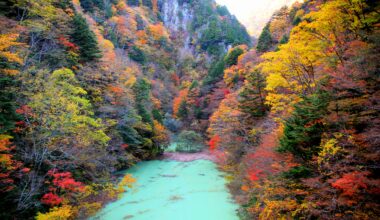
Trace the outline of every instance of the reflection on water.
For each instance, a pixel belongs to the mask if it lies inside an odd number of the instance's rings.
[[[232,201],[225,185],[225,180],[221,172],[217,170],[213,162],[205,160],[199,160],[191,162],[163,161],[152,161],[142,162],[127,171],[133,175],[137,180],[134,188],[123,194],[122,198],[109,204],[92,219],[116,220],[121,219],[148,220],[231,220],[238,219],[235,212],[238,206]]]

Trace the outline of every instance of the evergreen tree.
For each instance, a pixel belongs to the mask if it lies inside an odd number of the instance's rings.
[[[286,120],[283,137],[280,140],[280,147],[277,149],[281,152],[289,152],[305,160],[310,160],[319,150],[318,146],[320,145],[321,140],[321,136],[324,130],[324,126],[322,122],[322,118],[327,112],[328,98],[326,93],[317,93],[304,98],[304,100],[294,106],[294,111],[291,117]]]
[[[204,78],[203,83],[204,86],[207,85],[214,83],[221,79],[224,73],[225,64],[224,59],[220,59],[217,63],[216,61],[209,70],[208,73],[208,75]]]
[[[227,67],[231,66],[236,65],[238,61],[238,57],[245,52],[244,51],[242,48],[238,47],[235,48],[226,55],[224,59],[225,63],[227,66]]]
[[[153,118],[162,124],[163,122],[163,117],[158,109],[153,109],[152,112]]]
[[[188,115],[187,104],[186,100],[182,100],[182,102],[180,104],[177,115],[179,117],[182,119],[186,119]]]
[[[268,108],[265,104],[265,90],[266,82],[264,76],[256,70],[250,74],[247,74],[245,84],[241,90],[239,94],[239,107],[241,111],[251,115],[253,117],[261,117],[265,115]]]
[[[135,46],[133,46],[129,52],[128,55],[131,59],[141,64],[144,64],[146,61],[146,57],[144,53],[139,47]]]
[[[293,26],[297,26],[302,20],[298,15],[297,17],[295,17],[292,23]]]
[[[139,14],[136,14],[135,21],[136,19],[137,26],[137,30],[144,30],[145,27],[144,22],[142,18]]]
[[[150,92],[151,86],[149,82],[145,79],[140,79],[142,78],[138,79],[133,87],[133,90],[135,94],[135,98],[136,102],[148,101],[150,97]]]
[[[289,36],[285,34],[286,35],[281,36],[283,37],[281,38],[279,43],[282,44],[286,44],[289,40]]]
[[[73,19],[73,31],[71,35],[72,38],[74,43],[79,46],[80,54],[81,61],[85,62],[92,61],[99,59],[101,56],[101,52],[98,46],[98,43],[94,34],[90,29],[85,19],[80,15],[75,15]]]
[[[139,6],[140,0],[127,0],[127,4],[130,6]]]
[[[14,129],[15,125],[15,121],[20,119],[19,115],[15,112],[16,108],[15,99],[15,93],[16,92],[12,91],[12,87],[14,87],[15,83],[14,79],[8,76],[3,76],[1,73],[0,78],[0,134],[2,134],[8,132],[13,129]]]
[[[1,34],[0,30],[0,135],[14,129],[15,125],[15,121],[20,119],[16,112],[16,105],[15,101],[16,97],[16,90],[15,92],[16,81],[12,75],[19,73],[18,69],[22,63],[22,61],[18,54],[14,52],[15,47],[21,46],[22,43],[17,42],[18,35],[8,34]]]
[[[260,36],[259,37],[257,45],[257,51],[260,52],[264,52],[268,51],[271,47],[272,43],[272,37],[269,28],[269,22],[264,28]]]
[[[206,30],[204,31],[200,40],[201,48],[206,51],[210,54],[214,55],[218,55],[221,52],[219,43],[222,42],[223,38],[223,31],[221,27],[220,23],[218,19],[214,17],[212,17]]]
[[[153,123],[152,117],[151,116],[144,105],[141,103],[137,103],[136,107],[137,109],[138,114],[141,116],[143,122],[151,124]]]
[[[14,14],[14,1],[10,0],[4,0],[0,1],[0,15],[3,15],[8,16],[12,14],[13,12]]]
[[[128,144],[130,146],[136,146],[141,144],[142,138],[136,130],[130,125],[122,125],[118,127],[119,133],[123,139],[124,143]]]
[[[152,0],[142,0],[142,4],[147,7],[151,9],[153,9],[153,7]]]
[[[93,12],[95,7],[97,7],[102,10],[104,9],[104,4],[103,0],[81,0],[80,3],[82,7],[85,11],[92,12]]]
[[[217,13],[221,16],[225,16],[230,15],[230,14],[227,7],[225,6],[217,5]]]
[[[151,116],[146,108],[147,103],[150,102],[150,92],[151,86],[149,82],[145,79],[138,79],[133,88],[134,93],[135,97],[136,106],[138,113],[142,118],[143,122],[149,123],[152,124],[153,122]]]

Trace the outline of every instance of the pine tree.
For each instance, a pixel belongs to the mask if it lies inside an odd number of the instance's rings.
[[[80,15],[75,15],[73,19],[73,31],[71,35],[72,38],[74,43],[79,46],[80,50],[80,55],[81,61],[85,62],[97,60],[102,57],[101,53],[100,49],[99,49],[95,34],[91,31],[85,19]]]
[[[138,47],[134,45],[129,51],[128,55],[129,57],[130,58],[135,61],[141,64],[144,64],[146,61],[146,57],[143,51]]]
[[[158,109],[153,109],[152,112],[153,118],[162,124],[163,122],[163,117]]]
[[[142,0],[142,4],[147,7],[151,9],[153,9],[153,7],[152,0]]]
[[[133,85],[133,90],[135,95],[135,99],[137,111],[138,113],[142,118],[143,122],[151,124],[153,123],[152,117],[146,108],[147,103],[150,101],[150,92],[151,86],[149,82],[145,79],[138,79],[134,86]]]
[[[95,7],[97,7],[102,10],[104,9],[104,4],[103,0],[81,0],[80,3],[82,7],[85,11],[93,12]]]
[[[182,102],[180,104],[178,111],[177,116],[183,119],[186,119],[188,115],[187,104],[186,100],[182,100]]]
[[[269,28],[269,24],[267,24],[264,28],[260,36],[259,37],[257,45],[257,48],[256,48],[258,52],[264,52],[268,51],[271,47],[272,41],[272,37]]]
[[[321,136],[324,130],[323,117],[327,112],[328,101],[328,97],[326,93],[317,93],[304,98],[304,100],[294,106],[294,111],[291,117],[286,120],[283,137],[280,140],[280,147],[277,149],[281,152],[289,152],[301,158],[306,161],[311,159],[313,155],[319,152],[318,146],[320,145],[321,140]]]
[[[289,40],[289,36],[285,34],[286,35],[283,35],[279,43],[282,44],[286,44]]]
[[[256,70],[250,74],[247,74],[245,83],[242,89],[239,94],[239,107],[241,111],[249,114],[254,117],[261,117],[265,115],[268,109],[264,102],[265,102],[265,87],[266,85],[264,76]]]
[[[16,109],[15,98],[16,91],[14,91],[16,82],[12,76],[19,73],[18,67],[23,63],[18,53],[14,49],[23,45],[24,44],[17,41],[19,36],[18,34],[10,33],[6,34],[0,34],[0,134],[6,133],[14,128],[16,120],[19,120],[19,116],[16,114],[15,109]]]
[[[10,16],[8,15],[14,13],[13,7],[14,3],[12,0],[11,0],[2,0],[0,3],[0,15]]]
[[[139,0],[127,0],[127,4],[130,6],[139,6],[140,2]]]
[[[225,64],[224,59],[221,59],[217,62],[213,63],[211,67],[208,72],[207,76],[204,78],[203,82],[203,86],[212,84],[220,80],[222,77],[224,73]]]
[[[231,67],[229,66],[236,65],[238,61],[238,57],[245,52],[244,51],[242,48],[238,47],[235,48],[226,55],[224,59],[226,66]]]
[[[11,130],[15,127],[15,121],[20,119],[20,118],[17,113],[16,115],[15,92],[11,90],[15,86],[15,81],[11,77],[7,76],[0,75],[0,134],[6,133],[7,132]]]

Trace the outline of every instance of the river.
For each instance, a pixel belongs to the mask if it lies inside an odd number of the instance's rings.
[[[225,185],[226,181],[222,172],[218,170],[214,162],[201,159],[188,162],[183,162],[171,160],[158,160],[141,162],[125,172],[133,175],[137,180],[133,188],[124,193],[121,198],[105,206],[93,219],[110,220],[128,219],[137,220],[232,220],[239,219],[236,214],[236,210],[239,206],[234,203]]]

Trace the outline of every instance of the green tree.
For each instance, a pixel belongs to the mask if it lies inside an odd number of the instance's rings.
[[[0,2],[0,15],[5,15],[5,16],[10,14],[13,13],[14,13],[12,9],[14,4],[15,3],[11,0],[4,0]]]
[[[118,126],[118,130],[120,135],[122,136],[124,143],[128,144],[130,146],[137,146],[141,144],[142,142],[142,138],[136,130],[135,131],[134,125],[140,120],[138,116],[133,109],[131,109],[124,114],[122,120]]]
[[[15,112],[16,108],[15,98],[15,93],[14,89],[16,84],[14,79],[9,76],[4,76],[4,75],[0,73],[0,134],[6,133],[10,131],[15,128],[15,122],[16,120],[20,120],[20,116]]]
[[[138,14],[136,14],[135,21],[136,19],[137,26],[137,30],[143,30],[145,29],[145,25],[142,17]]]
[[[200,41],[202,49],[213,55],[217,55],[221,50],[219,44],[223,39],[223,32],[221,28],[220,24],[217,18],[216,17],[212,17],[207,28],[202,35]]]
[[[71,35],[72,38],[74,43],[79,46],[80,53],[80,57],[81,61],[85,62],[97,60],[102,57],[101,53],[100,49],[99,49],[95,34],[91,31],[85,19],[85,18],[80,15],[76,14],[78,15],[75,15],[72,22],[73,26],[73,31]]]
[[[244,50],[242,48],[238,47],[237,47],[233,49],[225,56],[224,61],[227,67],[229,67],[237,64],[238,60],[238,57],[244,53]]]
[[[142,117],[142,121],[146,123],[152,124],[153,122],[152,118],[145,106],[141,103],[137,103],[136,107],[138,114]]]
[[[37,93],[32,96],[29,106],[33,109],[33,113],[36,124],[32,123],[30,129],[29,138],[34,140],[34,143],[39,143],[41,148],[47,149],[51,154],[49,160],[54,161],[58,160],[63,161],[71,161],[71,166],[97,167],[97,160],[101,160],[106,152],[106,145],[110,139],[105,133],[105,127],[100,118],[95,118],[91,103],[85,96],[87,93],[79,84],[73,72],[69,69],[60,69],[53,72],[46,80],[46,82],[42,82],[43,88]],[[40,75],[35,80],[41,80]]]
[[[150,97],[150,93],[151,85],[146,78],[139,78],[136,82],[133,87],[133,91],[134,91],[136,102],[148,101]]]
[[[82,7],[85,11],[93,12],[95,7],[97,7],[102,10],[105,8],[104,5],[104,4],[103,0],[81,0],[80,3]]]
[[[178,111],[177,116],[182,119],[186,119],[188,116],[187,102],[186,100],[182,100],[179,107]]]
[[[289,40],[289,36],[285,34],[286,35],[283,35],[279,42],[281,44],[286,44]]]
[[[161,113],[160,114],[160,110],[156,109],[153,109],[152,112],[153,118],[162,124],[163,122],[163,117]]]
[[[325,128],[323,122],[323,116],[327,114],[328,98],[327,94],[322,92],[310,95],[304,98],[305,99],[294,106],[294,111],[290,117],[285,122],[284,134],[280,141],[280,147],[277,149],[281,152],[289,152],[305,160],[310,160],[312,156],[319,152],[319,147],[321,140],[321,136]]]
[[[265,104],[265,92],[266,82],[264,77],[261,73],[256,70],[246,76],[246,80],[244,85],[240,91],[239,96],[239,107],[242,112],[249,114],[254,117],[261,117],[265,115],[268,109],[268,108]]]
[[[223,6],[217,5],[217,13],[221,16],[225,16],[230,15],[230,14],[226,6]]]
[[[216,82],[222,78],[224,73],[225,64],[224,59],[220,59],[217,63],[216,61],[209,70],[207,75],[204,79],[203,82],[203,86],[211,84]]]
[[[9,33],[7,34],[0,34],[0,134],[7,132],[13,129],[15,121],[19,119],[15,111],[16,107],[15,100],[15,96],[16,92],[15,90],[16,82],[13,75],[17,74],[19,73],[18,68],[23,62],[22,61],[15,49],[23,45],[22,43],[17,42],[18,34]]]
[[[269,50],[271,48],[272,44],[272,37],[269,28],[269,22],[264,28],[262,32],[259,37],[256,49],[257,49],[258,52],[265,52]]]
[[[143,51],[138,47],[134,45],[130,50],[128,54],[129,57],[133,60],[141,64],[144,64],[146,61],[146,57]]]
[[[152,0],[142,0],[142,4],[147,7],[151,9],[153,9],[153,7]]]
[[[203,147],[202,143],[202,139],[203,140],[201,135],[193,131],[184,130],[186,131],[182,131],[179,135],[177,141],[176,151],[183,152],[196,152],[201,151]]]
[[[139,6],[140,2],[140,0],[127,0],[127,4],[131,6]]]
[[[149,112],[146,108],[150,101],[150,93],[151,85],[148,81],[148,80],[144,78],[139,78],[141,79],[138,79],[133,87],[134,94],[135,96],[136,108],[138,113],[142,118],[143,122],[145,122],[150,124],[154,123]]]

